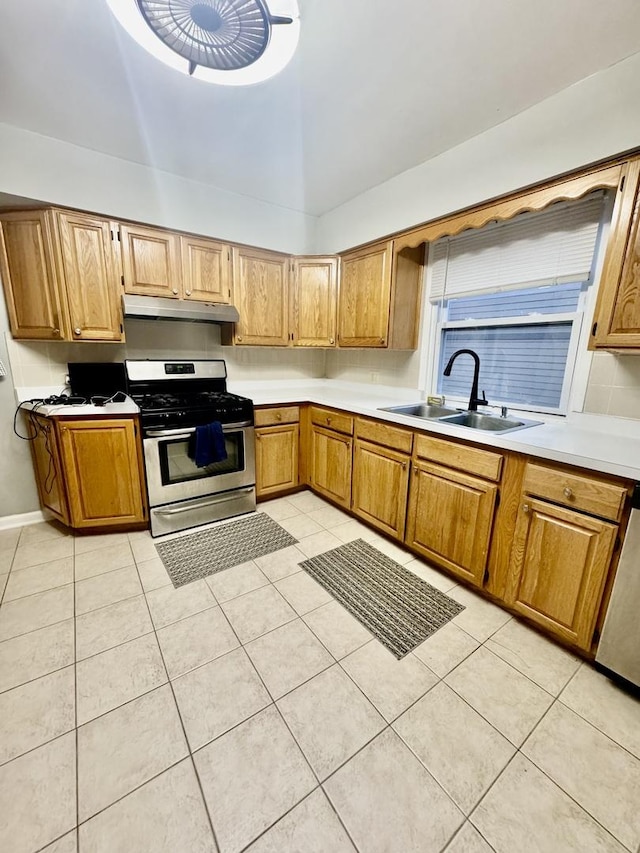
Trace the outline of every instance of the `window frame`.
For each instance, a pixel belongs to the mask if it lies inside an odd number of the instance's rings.
[[[542,414],[546,420],[563,419],[572,413],[583,411],[589,383],[589,375],[594,353],[588,346],[609,234],[616,192],[606,189],[602,215],[591,272],[580,296],[577,312],[554,315],[542,315],[530,319],[539,325],[550,317],[554,323],[560,317],[574,317],[566,365],[572,360],[570,369],[565,369],[560,405],[557,409],[545,407],[530,407],[520,404],[490,400],[488,405],[495,408],[505,405],[512,410]],[[423,396],[438,395],[440,352],[442,337],[440,333],[443,322],[440,318],[442,307],[441,302],[433,303],[430,298],[432,287],[432,265],[431,244],[427,243],[424,269],[423,290],[424,295],[422,311],[419,375],[419,388],[424,389]],[[452,321],[451,327],[460,327],[463,322],[474,327],[494,325],[494,321],[487,323],[484,317],[481,321]],[[469,400],[447,395],[446,401],[460,408],[466,408]],[[521,325],[529,317],[505,318],[509,325]],[[507,224],[511,219],[501,220]]]

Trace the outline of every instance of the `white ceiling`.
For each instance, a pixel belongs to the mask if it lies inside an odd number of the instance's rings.
[[[636,0],[495,0],[299,0],[302,25],[300,45],[295,59],[277,78],[249,88],[219,87],[186,77],[159,63],[122,31],[103,0],[2,0],[0,19],[0,121],[278,205],[319,215],[376,185],[497,124],[583,78],[640,50],[640,3]]]

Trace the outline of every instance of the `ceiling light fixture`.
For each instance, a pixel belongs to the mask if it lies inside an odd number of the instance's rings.
[[[238,0],[106,0],[114,15],[127,32],[147,51],[170,67],[201,80],[226,85],[248,85],[266,80],[281,71],[293,57],[299,40],[300,24],[297,0],[268,0]]]

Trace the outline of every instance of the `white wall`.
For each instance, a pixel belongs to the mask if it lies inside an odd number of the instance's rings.
[[[10,328],[5,308],[4,300],[0,298],[0,357],[9,374],[0,380],[0,517],[31,512],[40,509],[28,442],[18,439],[13,432],[13,419],[15,408],[14,386],[15,382],[5,343],[5,332]],[[19,426],[24,435],[24,425]]]
[[[0,124],[0,192],[60,205],[93,211],[118,218],[130,219],[292,253],[302,254],[311,250],[316,218],[290,210],[100,153],[4,124]]]
[[[418,224],[635,147],[640,145],[640,58],[640,53],[586,79],[476,137],[366,192],[319,218],[315,244],[317,252],[336,252]]]

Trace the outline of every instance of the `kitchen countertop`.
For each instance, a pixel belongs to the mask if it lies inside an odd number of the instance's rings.
[[[540,425],[501,435],[379,410],[383,407],[415,403],[425,398],[419,390],[324,379],[290,380],[236,381],[229,378],[228,391],[251,398],[256,406],[277,404],[310,403],[327,406],[407,427],[419,431],[458,439],[493,448],[507,450],[640,481],[640,424],[633,420],[601,415],[574,414],[564,418],[524,413],[527,419],[546,420]],[[109,403],[103,406],[88,405],[76,406],[38,406],[38,413],[48,416],[126,416],[136,414],[139,410],[131,398],[124,403]],[[17,388],[16,393],[19,401],[45,397],[60,390],[48,388]]]
[[[77,417],[131,416],[138,413],[139,409],[132,399],[127,397],[125,402],[117,403],[108,403],[100,406],[92,404],[72,405],[40,405],[29,401],[39,397],[35,393],[22,398],[22,408],[26,411],[35,411],[39,414],[48,417],[54,416]],[[45,398],[50,395],[39,395]]]
[[[415,403],[425,398],[419,390],[320,379],[281,381],[234,381],[229,379],[228,390],[251,398],[256,406],[308,402],[340,409],[429,433],[468,441],[494,448],[512,451],[640,481],[640,425],[636,421],[608,416],[575,414],[566,418],[549,418],[540,425],[501,435],[378,410],[382,407]],[[542,420],[545,416],[525,413],[524,418]],[[513,410],[514,418],[520,414]]]

